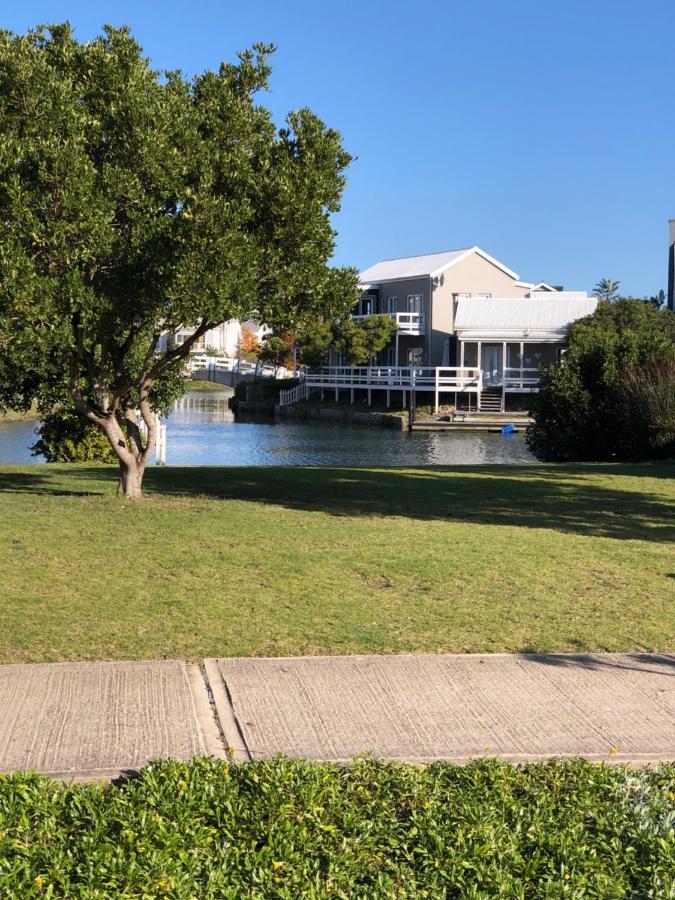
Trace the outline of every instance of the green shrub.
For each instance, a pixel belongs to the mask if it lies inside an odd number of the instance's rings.
[[[264,378],[260,378],[250,381],[244,381],[237,384],[234,389],[234,398],[239,401],[252,400],[278,402],[279,394],[280,391],[293,387],[298,384],[298,380],[289,378],[284,379]]]
[[[103,432],[74,410],[62,409],[45,415],[37,431],[39,438],[31,449],[34,455],[43,455],[48,462],[85,462],[96,461],[108,463],[116,463],[117,459]]]
[[[271,898],[524,898],[666,898],[675,890],[675,765],[637,771],[576,761],[515,767],[491,760],[462,767],[441,763],[424,768],[364,760],[345,767],[280,759],[232,766],[205,758],[186,764],[166,760],[149,766],[135,778],[113,787],[61,785],[35,775],[0,776],[0,896],[12,897]]]
[[[595,313],[572,325],[561,364],[543,374],[539,392],[532,399],[533,422],[527,433],[528,444],[537,457],[546,461],[619,461],[667,458],[675,454],[675,407],[672,401],[675,359],[675,314],[667,309],[659,310],[652,304],[636,300],[623,299],[612,304],[601,303]]]

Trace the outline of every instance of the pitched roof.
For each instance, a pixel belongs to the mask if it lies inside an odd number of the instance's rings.
[[[430,276],[439,274],[474,252],[516,279],[518,275],[476,246],[461,249],[381,261],[360,273],[359,281],[362,286],[371,285],[394,280]]]
[[[497,335],[508,332],[521,334],[527,331],[538,333],[565,333],[571,323],[593,312],[597,305],[598,299],[560,296],[558,291],[543,296],[528,298],[466,298],[458,300],[455,318],[455,331],[485,332]]]

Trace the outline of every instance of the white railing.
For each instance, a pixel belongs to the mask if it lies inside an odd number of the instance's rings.
[[[358,321],[370,318],[374,315],[385,315],[395,320],[399,335],[423,335],[425,332],[425,320],[424,313],[418,312],[399,312],[397,313],[376,313],[351,316],[354,320]]]
[[[432,390],[438,385],[445,390],[477,390],[483,385],[480,369],[468,367],[395,367],[380,366],[358,367],[343,367],[335,366],[307,372],[306,382],[313,387],[323,388],[337,387],[414,389],[418,391]]]
[[[279,406],[289,406],[302,400],[307,399],[309,392],[306,380],[303,379],[300,383],[292,388],[280,390],[279,397]]]
[[[503,375],[503,386],[505,390],[518,391],[531,391],[536,389],[539,383],[541,374],[538,368],[505,367]]]
[[[433,392],[435,399],[435,410],[439,408],[440,392],[457,392],[480,393],[483,386],[481,369],[469,367],[395,367],[371,366],[369,367],[325,367],[315,372],[307,372],[304,379],[308,389],[334,389],[337,400],[339,389],[347,389],[353,391],[357,389],[396,391]]]
[[[251,374],[257,377],[289,378],[294,377],[293,373],[284,367],[276,367],[256,361],[251,361],[219,356],[210,356],[198,352],[190,355],[187,364],[188,372],[207,371],[218,371],[231,372],[239,374]]]

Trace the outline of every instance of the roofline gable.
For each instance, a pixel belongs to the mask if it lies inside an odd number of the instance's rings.
[[[511,277],[517,282],[520,276],[512,270],[477,246],[470,247],[461,255],[433,272],[430,273],[432,277],[445,271],[465,259],[473,253],[476,253],[484,259],[492,264]]]

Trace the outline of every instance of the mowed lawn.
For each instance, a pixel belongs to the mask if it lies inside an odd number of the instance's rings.
[[[152,468],[146,475],[147,499],[133,504],[115,497],[115,468],[88,466],[0,467],[0,662],[128,658],[454,651],[675,651],[675,466],[544,466],[403,469],[297,468]]]

